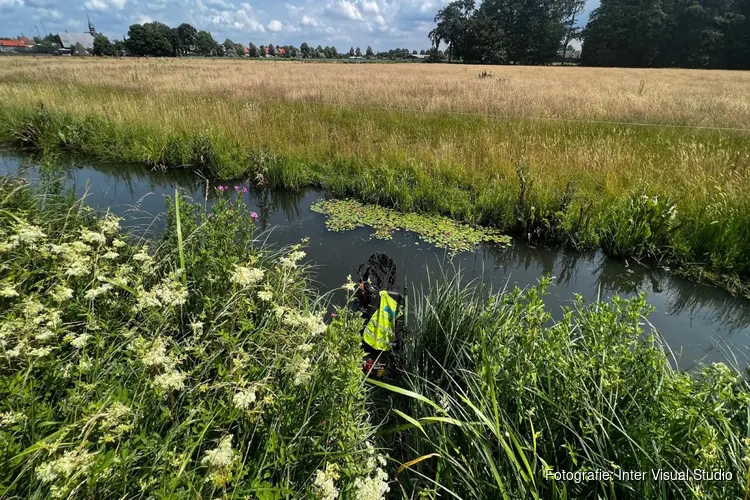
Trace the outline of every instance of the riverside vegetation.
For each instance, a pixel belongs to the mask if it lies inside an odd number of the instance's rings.
[[[303,244],[281,249],[268,248],[241,196],[227,191],[210,209],[169,199],[168,229],[159,241],[147,241],[120,230],[118,218],[94,211],[52,185],[35,186],[4,177],[0,182],[0,496],[43,498],[218,497],[356,499],[453,497],[457,498],[739,498],[747,494],[750,477],[750,388],[743,373],[718,363],[687,374],[672,369],[657,333],[644,327],[649,309],[642,298],[589,304],[579,301],[555,324],[541,301],[548,279],[535,288],[487,294],[450,276],[412,295],[402,372],[390,383],[366,382],[360,367],[360,320],[341,307],[324,322],[328,299],[311,291]],[[546,471],[647,470],[673,471],[687,468],[732,473],[730,481],[660,480],[570,483],[545,480]]]
[[[701,278],[717,281],[734,291],[747,291],[750,263],[746,249],[750,244],[750,184],[746,167],[750,159],[749,75],[739,72],[573,68],[493,67],[478,79],[476,67],[453,65],[349,66],[232,61],[42,60],[18,57],[0,68],[0,139],[26,148],[61,149],[103,160],[138,162],[160,168],[191,168],[219,178],[246,178],[265,186],[292,189],[308,185],[323,187],[334,196],[346,196],[405,212],[435,213],[531,240],[590,248],[600,247],[618,257],[655,261]]]

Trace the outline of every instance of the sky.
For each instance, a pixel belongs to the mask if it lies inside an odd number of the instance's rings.
[[[303,41],[314,46],[332,45],[341,50],[359,46],[364,51],[369,44],[376,51],[394,48],[429,49],[428,33],[434,26],[433,20],[438,10],[451,0],[249,0],[241,1],[217,0],[0,0],[0,37],[15,37],[23,34],[30,37],[36,34],[35,25],[42,34],[64,31],[75,32],[87,31],[86,15],[89,15],[97,30],[112,39],[123,38],[131,24],[158,21],[174,26],[187,22],[199,29],[209,30],[220,43],[227,38],[246,45],[252,42],[258,45],[300,45]],[[584,23],[599,0],[588,0],[581,18]]]

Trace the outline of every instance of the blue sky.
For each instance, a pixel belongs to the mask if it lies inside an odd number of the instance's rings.
[[[210,31],[220,43],[226,38],[243,43],[295,45],[305,42],[314,45],[334,45],[340,50],[359,45],[364,50],[369,44],[375,51],[398,47],[420,50],[428,48],[427,34],[434,26],[433,19],[438,10],[451,0],[246,0],[242,1],[222,0],[66,0],[0,0],[0,36],[35,35],[35,24],[41,32],[85,31],[87,12],[98,30],[111,38],[120,38],[127,33],[128,25],[156,20],[174,26],[186,21],[197,28]],[[598,4],[598,0],[589,0],[581,19],[586,20],[589,12]]]

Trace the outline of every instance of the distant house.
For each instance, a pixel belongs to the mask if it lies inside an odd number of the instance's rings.
[[[285,48],[281,47],[277,47],[276,50],[276,55],[279,56],[285,56],[286,52]],[[264,48],[264,52],[266,57],[269,57],[270,55],[269,47],[267,46],[265,47]]]
[[[23,41],[15,39],[17,40],[0,40],[0,52],[23,52],[27,50],[26,44]]]
[[[409,59],[424,60],[430,57],[426,54],[413,54],[413,53],[409,55]]]

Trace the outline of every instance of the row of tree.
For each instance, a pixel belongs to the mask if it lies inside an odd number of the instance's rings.
[[[612,66],[750,69],[750,0],[601,0],[601,4],[592,14],[590,20],[583,33],[582,63],[587,65]]]
[[[478,7],[475,0],[456,0],[439,10],[435,18],[436,28],[428,34],[435,52],[442,42],[447,45],[447,60],[459,59],[467,63],[500,64],[542,64],[558,60],[570,50],[569,42],[576,39],[582,39],[581,64],[601,66],[656,67],[750,68],[750,0],[601,0],[600,6],[594,10],[587,25],[582,29],[577,26],[577,19],[584,5],[584,0],[483,0]]]
[[[585,0],[485,0],[477,7],[475,0],[456,0],[439,11],[435,19],[437,26],[429,35],[434,47],[438,48],[442,42],[447,45],[446,53],[449,60],[458,59],[468,63],[497,64],[541,64],[553,59],[562,45],[566,46],[569,41],[577,36],[576,17],[583,7]]]
[[[363,57],[373,59],[400,59],[407,58],[418,51],[411,52],[407,49],[394,49],[376,54],[369,45],[364,52],[359,48],[351,47],[348,52],[339,52],[335,46],[313,47],[303,42],[299,48],[290,45],[276,46],[272,44],[257,46],[251,42],[246,51],[245,46],[228,38],[220,45],[209,32],[196,30],[191,24],[184,23],[174,29],[160,22],[130,25],[127,37],[123,42],[118,40],[111,42],[105,35],[100,35],[95,38],[93,51],[95,55],[121,55],[167,57],[194,55],[202,56],[255,57],[271,56],[275,57],[313,59],[335,59],[353,57]]]

